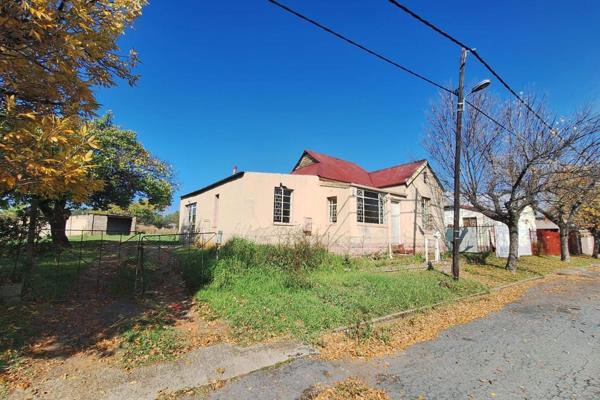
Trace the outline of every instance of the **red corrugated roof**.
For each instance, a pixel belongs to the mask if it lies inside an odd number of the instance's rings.
[[[369,172],[356,164],[351,162],[309,150],[305,150],[300,160],[306,155],[313,159],[314,163],[304,167],[300,167],[298,163],[291,174],[306,175],[315,175],[325,179],[374,187],[381,188],[404,184],[415,172],[419,168],[426,163],[426,160],[421,160],[391,167],[371,172]]]

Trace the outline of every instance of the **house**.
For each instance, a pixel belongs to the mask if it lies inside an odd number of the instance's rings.
[[[460,248],[460,252],[487,252],[494,251],[498,257],[507,257],[509,244],[509,234],[507,225],[501,222],[493,220],[480,212],[474,207],[470,205],[461,205],[460,210],[461,241]],[[523,211],[519,220],[519,255],[532,255],[532,246],[535,241],[536,223],[534,210],[530,207],[526,207]],[[444,217],[446,229],[446,240],[450,243],[452,242],[453,212],[453,206],[447,205],[444,209]]]
[[[426,160],[421,160],[374,171],[367,171],[355,163],[312,151],[305,150],[290,173],[238,172],[224,179],[182,196],[180,202],[180,232],[219,232],[223,242],[234,236],[242,237],[261,243],[280,243],[291,240],[297,235],[317,239],[332,251],[344,254],[365,254],[381,252],[422,253],[427,249],[432,252],[436,245],[443,250],[443,240],[439,240],[443,231],[442,186]]]

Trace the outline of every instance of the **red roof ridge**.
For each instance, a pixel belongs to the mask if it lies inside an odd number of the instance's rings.
[[[419,160],[418,160],[402,163],[392,166],[370,171],[370,173],[374,173],[387,170],[405,166],[412,164],[418,164],[423,163],[428,161],[425,159],[421,159]]]
[[[315,175],[327,179],[372,187],[381,188],[393,186],[406,183],[411,178],[421,165],[428,163],[425,159],[404,163],[374,171],[369,172],[356,163],[332,156],[307,149],[305,149],[300,158],[292,170],[292,174],[303,175]],[[314,162],[300,167],[300,163],[305,155],[314,160]]]
[[[307,149],[303,151],[308,154],[314,158],[317,158],[319,156],[330,158],[347,163],[352,164],[362,169],[365,169],[361,167],[356,163],[352,161],[348,161],[348,160],[322,153]],[[317,157],[314,157],[313,154],[317,156]]]

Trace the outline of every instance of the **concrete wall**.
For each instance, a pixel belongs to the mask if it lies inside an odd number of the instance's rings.
[[[320,241],[332,251],[347,254],[364,254],[389,251],[391,236],[390,214],[392,201],[400,204],[400,236],[399,243],[412,250],[415,237],[417,251],[423,251],[425,238],[433,239],[436,230],[443,234],[442,191],[431,175],[427,184],[420,175],[415,180],[413,185],[382,189],[361,187],[365,190],[377,191],[386,194],[386,203],[384,215],[384,224],[357,223],[357,201],[354,193],[358,187],[343,183],[321,180],[317,176],[247,172],[241,178],[228,182],[199,194],[184,198],[180,202],[180,232],[190,229],[187,225],[188,213],[187,204],[196,203],[196,232],[222,232],[223,243],[234,236],[241,236],[258,242],[281,243],[290,241],[299,235],[307,236]],[[274,187],[281,185],[293,190],[290,223],[286,224],[273,222]],[[431,198],[432,229],[425,229],[419,210],[417,210],[417,225],[415,230],[415,198],[418,194],[418,201],[424,196]],[[329,223],[327,198],[337,196],[337,223]]]
[[[94,234],[107,233],[108,217],[110,216],[97,214],[85,214],[81,215],[73,215],[68,218],[66,225],[67,235],[72,236],[80,235],[83,231],[84,234]],[[130,231],[134,232],[136,228],[136,217],[131,217]]]

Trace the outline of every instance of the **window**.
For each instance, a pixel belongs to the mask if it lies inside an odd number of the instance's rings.
[[[464,217],[463,220],[463,226],[466,227],[477,227],[477,218],[475,217]]]
[[[328,204],[328,219],[329,223],[336,223],[337,221],[337,197],[333,196],[335,197],[329,197],[327,198]]]
[[[187,205],[186,204],[187,212],[187,220],[188,226],[192,232],[195,228],[196,220],[196,203],[191,203]]]
[[[422,220],[422,224],[424,229],[431,229],[432,225],[431,222],[430,203],[430,199],[428,198],[423,197],[421,198]]]
[[[291,207],[291,198],[292,190],[282,185],[274,188],[274,208],[273,219],[274,223],[290,223]]]
[[[357,189],[356,193],[357,199],[357,222],[380,224],[384,223],[384,204],[385,195],[376,192]]]

